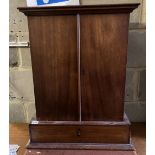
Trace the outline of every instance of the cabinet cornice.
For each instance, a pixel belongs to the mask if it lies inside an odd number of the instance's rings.
[[[56,15],[77,14],[102,14],[119,13],[129,13],[133,11],[134,9],[138,7],[139,3],[135,3],[133,4],[120,4],[96,5],[86,5],[68,6],[57,6],[39,7],[18,7],[19,11],[23,12],[25,15],[30,16],[39,16],[43,15],[47,16],[52,15]]]

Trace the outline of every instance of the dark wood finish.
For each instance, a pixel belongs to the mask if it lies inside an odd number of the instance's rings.
[[[99,150],[97,151],[101,150],[105,150],[120,151],[135,151],[135,149],[133,145],[131,144],[113,144],[97,143],[29,143],[27,148],[30,149],[36,149],[36,148],[40,149],[44,149],[61,150]]]
[[[78,125],[74,126],[74,125],[50,125],[45,124],[47,125],[32,125],[30,126],[31,140],[32,143],[40,142],[41,143],[72,143],[113,143],[128,144],[129,142],[129,126],[107,126],[109,125],[103,126],[96,126]]]
[[[118,146],[123,149],[131,146],[130,141],[130,123],[125,117],[123,120],[124,106],[125,70],[126,66],[129,13],[140,5],[136,3],[134,4],[104,5],[74,6],[48,7],[27,7],[17,8],[23,13],[28,16],[28,20],[30,33],[30,40],[34,86],[37,118],[38,124],[30,123],[30,142],[29,147],[37,148],[41,147],[58,148],[59,146],[66,149],[71,147],[80,149],[80,147],[90,149],[91,147],[103,149],[113,146],[115,149]]]
[[[134,9],[138,7],[139,3],[135,3],[133,4],[123,4],[99,5],[87,5],[71,6],[67,6],[43,7],[19,7],[18,9],[26,15],[31,16],[39,16],[43,15],[45,16],[56,15],[79,14],[109,14],[114,13],[112,14],[121,13],[129,13],[133,11]]]
[[[103,143],[112,144],[110,143],[117,144],[130,144],[130,124],[126,117],[124,121],[118,122],[104,122],[97,123],[93,122],[89,123],[90,122],[85,122],[85,124],[80,122],[74,123],[68,123],[67,125],[67,122],[63,123],[64,122],[59,123],[55,122],[45,122],[39,121],[38,124],[33,124],[33,120],[29,127],[30,131],[30,135],[31,139],[30,143],[41,143]],[[85,146],[81,147],[84,148],[84,147]]]
[[[98,121],[105,120],[123,120],[124,106],[125,79],[126,71],[127,49],[128,28],[129,16],[128,14],[111,14],[109,15],[82,15],[81,18],[81,88],[82,100],[81,98],[82,104],[82,120],[94,120]]]
[[[29,138],[28,128],[28,124],[15,124],[15,123],[9,125],[9,143],[12,144],[18,144],[20,147],[17,153],[17,155],[23,155],[26,150],[26,145]],[[145,123],[132,123],[131,128],[131,133],[133,141],[135,145],[137,154],[140,155],[146,155],[146,127]],[[70,155],[91,155],[94,153],[96,155],[98,154],[96,153],[102,154],[106,152],[107,153],[112,153],[110,152],[116,153],[124,153],[123,155],[127,152],[131,152],[129,151],[113,151],[95,150],[59,150],[53,149],[55,150],[47,149],[29,149],[28,148],[27,153],[32,153],[32,155],[37,152],[41,152],[42,154],[43,155],[47,155],[43,153],[52,153],[49,155],[63,155],[61,154]],[[110,154],[105,154],[108,155]],[[121,154],[117,154],[119,155]]]
[[[30,124],[33,124],[34,120],[36,122],[37,121],[37,125],[38,124],[41,125],[49,124],[54,125],[89,125],[93,126],[94,124],[94,126],[107,125],[112,125],[110,126],[114,125],[112,126],[119,125],[129,125],[129,126],[131,125],[129,120],[127,116],[125,115],[127,114],[124,114],[124,117],[123,121],[38,121],[37,120],[33,119]]]
[[[31,53],[33,73],[34,85],[35,96],[36,108],[37,120],[46,120],[61,121],[65,120],[68,121],[75,120],[79,120],[78,85],[77,54],[77,25],[76,16],[50,16],[46,17],[28,17],[30,35],[31,47]]]
[[[52,150],[35,150],[31,149],[33,150],[28,150],[25,155],[35,155],[41,153],[43,155],[63,155],[61,154],[66,155],[74,155],[72,154],[77,155],[136,155],[138,154],[134,151],[106,151],[90,150],[84,151],[80,150],[82,151],[79,150],[78,152],[73,150],[70,150],[66,152],[64,150],[60,151]]]

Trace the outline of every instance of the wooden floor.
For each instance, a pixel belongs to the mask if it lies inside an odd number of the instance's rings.
[[[20,145],[20,148],[18,152],[18,155],[24,155],[25,150],[26,151],[25,147],[27,143],[29,138],[28,131],[28,124],[10,124],[10,144],[16,144]],[[146,155],[146,146],[145,148],[146,141],[145,143],[146,137],[146,128],[145,123],[133,123],[132,126],[132,139],[135,145],[137,151],[137,155]],[[45,155],[43,154],[54,155],[101,155],[101,154],[103,155],[103,152],[99,151],[94,151],[96,150],[90,151],[86,151],[74,150],[66,151],[68,152],[61,150],[54,150],[51,152],[50,153],[46,151],[44,153],[39,150],[35,151],[27,152],[30,153],[32,155],[38,154]],[[134,155],[134,153],[128,152],[123,153],[118,151],[114,154],[116,155],[125,155],[123,154],[130,155]],[[113,155],[114,153],[110,151],[106,152],[105,150],[104,155]]]

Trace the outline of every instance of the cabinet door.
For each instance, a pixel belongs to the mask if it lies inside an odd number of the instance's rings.
[[[100,121],[107,120],[123,120],[124,99],[126,67],[127,51],[128,26],[129,14],[106,14],[102,15],[98,14],[99,15],[82,15],[80,20],[81,24],[81,98],[82,106],[81,104],[82,114],[82,120],[96,120]]]
[[[29,16],[28,18],[30,34],[31,53],[33,73],[34,85],[37,119],[40,120],[61,121],[78,120],[79,117],[78,100],[77,64],[77,25],[76,16],[69,15],[67,16]]]

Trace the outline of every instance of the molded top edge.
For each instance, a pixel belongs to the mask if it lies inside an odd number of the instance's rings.
[[[17,9],[21,12],[22,12],[26,15],[45,15],[66,14],[81,14],[98,13],[129,13],[133,11],[134,9],[138,7],[140,3],[131,3],[129,4],[115,4],[97,5],[80,5],[62,6],[56,6],[32,7],[18,7]]]

